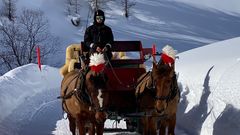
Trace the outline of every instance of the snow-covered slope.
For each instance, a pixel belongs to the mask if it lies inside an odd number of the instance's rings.
[[[58,71],[58,69],[47,66],[43,66],[41,71],[39,70],[37,65],[35,64],[29,64],[15,69],[7,73],[0,77],[0,102],[1,108],[0,121],[1,121],[7,116],[11,114],[14,109],[15,109],[24,102],[28,100],[28,98],[32,97],[41,92],[53,89],[60,89],[61,76],[60,75]]]
[[[205,135],[209,134],[218,135],[227,135],[225,134],[237,135],[240,127],[240,102],[238,97],[240,94],[239,87],[240,89],[240,74],[239,70],[240,66],[240,52],[239,54],[240,46],[240,37],[224,41],[187,51],[183,53],[179,54],[179,59],[176,64],[177,72],[180,75],[178,80],[181,85],[182,89],[182,96],[179,108],[178,115],[178,119],[177,123],[181,129],[185,129],[189,134],[193,135],[198,134]]]
[[[240,36],[240,29],[239,25],[240,21],[240,16],[227,14],[225,8],[221,8],[218,10],[214,10],[219,7],[216,3],[214,6],[213,0],[208,2],[216,8],[210,8],[200,2],[193,2],[186,0],[182,3],[182,1],[176,0],[137,0],[135,6],[130,9],[130,16],[128,20],[123,16],[123,12],[120,1],[114,1],[108,2],[104,9],[106,16],[106,24],[112,28],[115,40],[138,40],[142,41],[144,46],[148,47],[155,43],[160,48],[167,44],[171,44],[173,46],[180,52],[218,41]],[[90,16],[88,19],[89,7],[87,0],[81,1],[81,9],[80,13],[81,19],[81,26],[76,27],[71,24],[70,17],[66,15],[66,9],[65,0],[31,0],[31,2],[27,0],[19,0],[17,4],[19,13],[22,8],[41,9],[49,20],[50,25],[50,29],[53,34],[61,39],[61,44],[59,44],[60,53],[53,56],[48,64],[58,66],[64,63],[65,49],[70,43],[80,43],[83,39],[83,37],[86,27],[92,23],[92,12],[90,12]],[[225,7],[229,7],[231,5],[237,3],[228,1],[228,3],[225,3]]]
[[[240,21],[239,0],[233,0],[224,1],[210,0],[196,1],[188,0],[137,0],[136,5],[131,10],[131,15],[129,19],[123,18],[120,6],[120,1],[113,1],[108,3],[104,10],[106,13],[106,24],[111,26],[116,40],[142,40],[144,47],[149,47],[155,42],[159,50],[166,44],[171,44],[174,48],[180,52],[179,59],[176,64],[176,69],[179,76],[178,80],[182,90],[181,99],[177,119],[177,134],[183,135],[206,135],[210,134],[219,135],[238,135],[240,127],[240,103],[238,99],[240,84],[239,72],[240,64],[239,62],[240,58],[240,38],[233,38],[240,36]],[[11,71],[0,77],[0,135],[15,135],[22,134],[27,135],[36,134],[34,135],[50,134],[57,125],[55,134],[66,134],[65,128],[67,125],[63,120],[56,122],[56,118],[50,119],[55,115],[61,116],[61,111],[54,108],[53,106],[62,106],[58,103],[48,106],[52,99],[56,100],[62,77],[58,74],[58,68],[53,68],[49,66],[43,66],[43,70],[41,73],[35,64],[29,64]],[[86,27],[91,24],[93,18],[87,18],[89,9],[88,8],[87,0],[81,1],[81,26],[77,27],[73,26],[70,21],[70,17],[66,15],[64,1],[66,0],[17,0],[17,13],[23,8],[41,9],[49,20],[51,32],[56,36],[60,37],[62,43],[58,46],[61,51],[58,55],[52,56],[49,61],[49,65],[60,66],[64,63],[65,57],[65,48],[71,43],[78,43],[83,40],[83,35]],[[231,39],[208,45],[207,44],[227,39]],[[192,49],[203,45],[204,47]],[[56,92],[50,94],[52,89]],[[45,113],[47,108],[50,113]],[[11,126],[15,125],[16,129]],[[37,113],[40,109],[41,113]]]

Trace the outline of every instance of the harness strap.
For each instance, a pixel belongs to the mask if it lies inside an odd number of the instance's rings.
[[[75,85],[75,89],[70,92],[67,94],[66,95],[68,88],[68,87],[73,80],[77,78],[77,80],[80,78],[82,71],[80,71],[79,74],[78,74],[72,78],[70,82],[69,82],[64,90],[64,92],[63,96],[56,97],[59,99],[61,98],[62,100],[62,108],[64,111],[64,105],[66,109],[65,111],[70,114],[69,110],[66,104],[66,99],[68,99],[72,97],[74,94],[75,96],[78,90],[77,87],[76,89],[77,83],[79,81],[76,81]],[[76,97],[78,100],[77,96]]]
[[[135,90],[137,86],[149,75],[150,72],[151,74],[151,71],[148,71],[137,83],[135,87]]]
[[[172,82],[170,88],[171,90],[167,96],[156,96],[155,99],[158,100],[167,100],[167,102],[168,102],[174,99],[177,94],[177,92],[180,96],[180,92],[177,86],[177,82],[176,75],[174,72],[174,76],[172,78]]]
[[[131,87],[135,88],[135,85],[134,84],[130,85],[127,85],[122,82],[117,75],[114,69],[113,68],[113,67],[108,57],[107,56],[107,61],[106,66],[108,63],[110,67],[115,78],[118,82],[119,84],[126,88],[130,88]]]

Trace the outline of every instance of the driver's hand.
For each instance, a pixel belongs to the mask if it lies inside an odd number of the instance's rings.
[[[96,50],[99,54],[100,53],[102,52],[102,49],[99,47],[97,47]]]
[[[101,50],[104,52],[108,51],[108,49],[109,48],[105,47]]]

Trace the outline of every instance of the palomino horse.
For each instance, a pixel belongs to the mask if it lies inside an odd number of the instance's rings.
[[[163,115],[167,116],[160,120],[159,127],[159,135],[165,135],[167,130],[166,130],[168,127],[168,135],[175,135],[174,129],[175,129],[176,122],[176,118],[177,106],[179,102],[180,96],[179,90],[176,77],[174,70],[174,64],[170,64],[166,63],[162,60],[161,59],[157,65],[154,61],[153,64],[152,74],[153,78],[153,84],[155,84],[156,94],[155,108],[159,115]]]
[[[141,81],[136,91],[138,96],[138,104],[139,112],[145,112],[139,124],[143,126],[143,130],[138,131],[144,135],[157,135],[157,129],[159,128],[159,135],[165,135],[166,129],[168,127],[168,135],[174,135],[174,130],[176,122],[176,117],[177,107],[179,99],[179,93],[176,76],[174,70],[174,64],[170,66],[169,64],[165,64],[161,59],[157,65],[157,61],[153,62],[153,67],[152,71],[145,74],[139,78]]]
[[[63,100],[63,109],[68,115],[70,130],[72,133],[74,135],[76,134],[76,130],[80,135],[85,135],[86,129],[88,129],[89,135],[95,135],[95,128],[98,135],[103,135],[104,123],[106,119],[106,114],[103,110],[103,104],[102,91],[105,87],[106,81],[105,83],[105,78],[102,70],[98,70],[96,73],[91,67],[90,71],[80,70],[75,70],[65,75],[62,81],[61,88],[61,96]]]

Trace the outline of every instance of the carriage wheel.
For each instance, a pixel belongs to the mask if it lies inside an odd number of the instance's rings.
[[[132,132],[136,131],[136,130],[138,126],[138,120],[137,119],[129,118],[127,119],[126,120],[126,126],[128,131]]]
[[[137,132],[141,134],[143,133],[143,126],[141,120],[142,119],[137,119],[137,123],[136,132]]]

